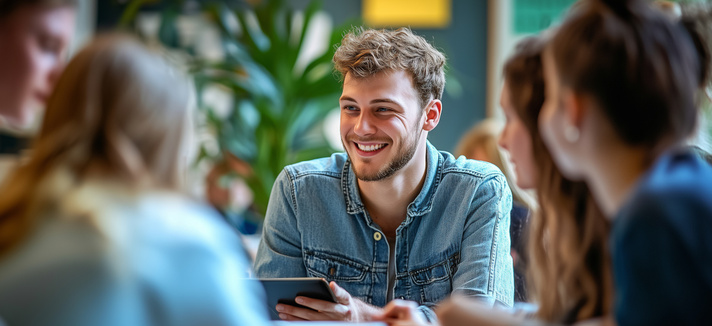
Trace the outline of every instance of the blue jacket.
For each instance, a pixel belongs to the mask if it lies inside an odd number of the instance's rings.
[[[611,237],[616,297],[615,311],[617,324],[622,326],[635,325],[712,325],[712,315],[709,311],[712,301],[712,167],[705,161],[684,150],[676,150],[660,157],[645,175],[641,177],[634,191],[617,215]]]
[[[449,153],[439,152],[428,142],[425,182],[418,196],[408,207],[406,218],[396,232],[396,277],[394,297],[414,301],[431,307],[455,291],[508,306],[513,304],[514,291],[509,232],[511,194],[503,175],[493,164],[460,158],[456,159]],[[384,306],[387,302],[389,245],[379,226],[372,221],[361,200],[357,181],[345,152],[328,157],[287,166],[278,177],[272,192],[255,264],[256,275],[260,277],[321,277],[336,283],[358,299],[377,306]]]

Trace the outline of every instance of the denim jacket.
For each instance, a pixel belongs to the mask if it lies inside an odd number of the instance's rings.
[[[489,302],[512,306],[514,294],[513,275],[509,233],[511,194],[503,174],[492,164],[455,157],[446,152],[439,152],[428,142],[425,182],[417,198],[408,205],[406,218],[396,230],[396,277],[394,297],[414,301],[426,306],[432,306],[454,292],[481,298]],[[287,166],[278,177],[272,191],[255,264],[256,276],[266,278],[291,277],[318,277],[333,281],[360,300],[381,307],[387,303],[389,245],[382,231],[369,215],[362,202],[356,178],[346,153],[338,153],[328,157]]]

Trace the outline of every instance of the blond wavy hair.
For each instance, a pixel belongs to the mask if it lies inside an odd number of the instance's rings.
[[[538,120],[545,94],[542,60],[545,40],[535,36],[520,41],[511,57],[506,61],[503,72],[515,111],[528,130],[532,143],[532,150],[537,170],[537,186],[538,210],[530,221],[527,246],[529,261],[528,280],[531,296],[538,305],[537,317],[548,322],[573,322],[612,314],[613,288],[608,241],[610,224],[596,204],[586,184],[566,179],[556,166],[539,133]]]
[[[419,95],[420,106],[424,107],[431,99],[442,99],[445,83],[444,67],[446,60],[445,56],[426,41],[423,37],[413,34],[409,28],[402,28],[395,30],[378,30],[357,28],[345,35],[333,58],[335,69],[344,79],[349,72],[353,77],[366,78],[384,71],[407,71],[412,79],[413,86]]]
[[[76,55],[66,68],[49,99],[41,130],[33,146],[30,161],[12,173],[0,189],[0,251],[0,255],[5,255],[29,234],[39,216],[57,206],[69,191],[90,181],[104,180],[136,189],[159,188],[176,190],[181,189],[187,151],[185,140],[190,126],[190,87],[186,79],[169,67],[161,57],[151,52],[133,38],[120,35],[109,35],[98,38]]]

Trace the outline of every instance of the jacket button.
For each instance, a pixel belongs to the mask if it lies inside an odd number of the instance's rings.
[[[379,241],[380,241],[382,237],[381,233],[377,232],[375,232],[374,235],[374,240]]]

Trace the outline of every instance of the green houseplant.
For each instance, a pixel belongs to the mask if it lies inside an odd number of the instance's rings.
[[[196,85],[198,105],[207,125],[217,138],[220,152],[212,155],[206,148],[201,148],[199,160],[208,160],[219,166],[213,176],[222,180],[232,177],[243,179],[252,191],[254,199],[251,209],[257,216],[264,216],[273,182],[285,165],[328,155],[334,151],[327,141],[321,128],[327,113],[337,107],[341,87],[333,72],[331,60],[337,44],[351,24],[330,30],[324,51],[305,62],[298,64],[306,49],[308,34],[321,7],[320,1],[312,1],[302,13],[287,7],[284,0],[265,0],[252,5],[233,8],[225,1],[201,1],[196,12],[219,31],[220,47],[225,56],[220,60],[208,60],[199,56],[194,44],[181,44],[181,37],[177,22],[180,16],[185,15],[184,2],[179,0],[163,4],[157,38],[165,45],[187,54],[190,71]],[[217,85],[233,96],[229,114],[221,116],[203,100],[204,89]],[[124,26],[133,26],[139,10],[147,1],[135,0],[127,8],[121,21]]]

